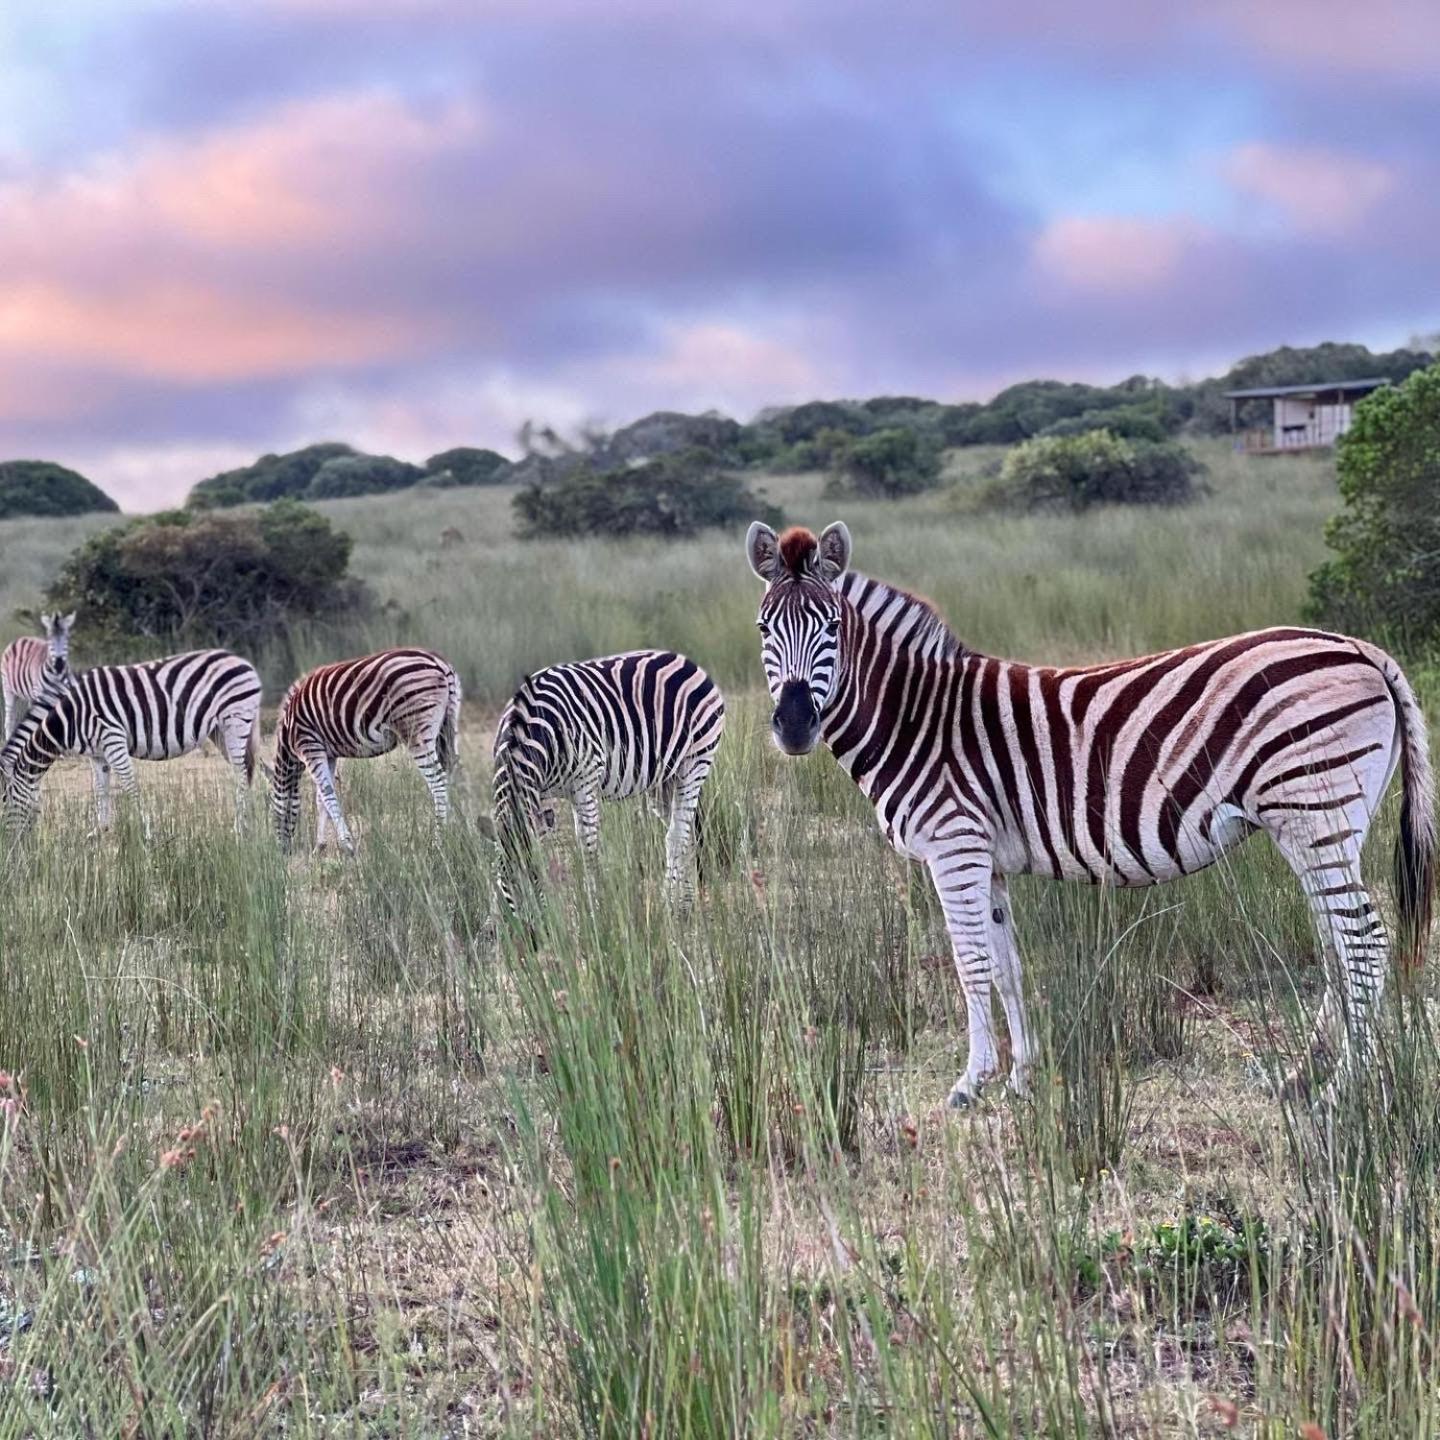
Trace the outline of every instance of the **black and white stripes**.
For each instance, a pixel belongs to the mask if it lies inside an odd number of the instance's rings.
[[[670,651],[643,650],[550,667],[527,677],[503,713],[495,740],[494,819],[501,850],[500,886],[513,910],[517,869],[533,885],[533,838],[549,824],[545,801],[558,795],[572,802],[577,835],[587,854],[598,849],[600,797],[622,798],[657,789],[668,793],[670,804],[666,876],[672,890],[685,891],[699,797],[724,730],[725,710],[722,694],[706,672],[687,657]]]
[[[254,665],[226,651],[208,649],[135,665],[95,667],[76,676],[49,708],[34,707],[7,747],[4,773],[6,818],[14,829],[28,826],[37,811],[40,781],[55,761],[65,754],[88,756],[95,765],[97,820],[102,829],[111,819],[110,784],[112,775],[128,793],[138,789],[132,760],[169,760],[189,752],[213,736],[237,772],[237,805],[254,774],[262,687]]]
[[[430,792],[438,820],[444,821],[448,812],[448,778],[456,762],[462,695],[458,674],[446,660],[429,650],[401,648],[322,666],[295,681],[282,703],[277,726],[271,809],[281,847],[289,849],[298,818],[300,777],[307,769],[314,783],[317,800],[317,848],[324,846],[326,821],[333,823],[340,844],[349,852],[355,847],[336,794],[335,773],[339,758],[376,758],[402,743],[412,756]]]
[[[822,738],[873,804],[885,835],[901,853],[927,863],[942,903],[969,1012],[970,1056],[952,1100],[970,1100],[999,1065],[989,1006],[992,985],[998,987],[1012,1037],[1012,1085],[1023,1089],[1031,1051],[1005,877],[1022,872],[1122,886],[1158,884],[1205,867],[1256,829],[1270,835],[1303,886],[1341,990],[1329,989],[1316,1025],[1315,1050],[1330,1053],[1343,1013],[1342,1060],[1362,1061],[1389,954],[1385,932],[1360,874],[1360,848],[1395,769],[1404,771],[1397,893],[1407,951],[1418,957],[1429,925],[1435,833],[1433,786],[1423,715],[1395,660],[1368,643],[1304,628],[1266,630],[1121,663],[1070,669],[1029,666],[975,654],[959,643],[928,603],[848,570],[851,540],[840,524],[820,536],[752,527],[747,546],[752,568],[767,583],[758,618],[776,742],[789,753],[806,753]]]

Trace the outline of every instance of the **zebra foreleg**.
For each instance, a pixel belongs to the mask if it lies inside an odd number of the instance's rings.
[[[700,795],[711,766],[710,757],[693,762],[682,767],[675,780],[671,804],[671,814],[666,841],[666,884],[673,898],[680,904],[688,904],[693,895],[693,883],[690,864]]]
[[[318,804],[317,815],[326,815],[334,828],[338,841],[347,853],[353,854],[355,850],[353,838],[344,818],[339,802],[330,758],[320,750],[306,752],[302,756],[315,784]],[[317,817],[317,849],[323,834]]]
[[[965,853],[954,856],[935,856],[927,860],[948,926],[957,974],[966,1000],[969,1049],[965,1073],[951,1090],[948,1102],[953,1108],[964,1108],[978,1099],[985,1084],[998,1073],[999,1065],[995,1029],[991,1008],[992,983],[997,970],[990,948],[993,938],[990,916],[991,862],[989,857]]]
[[[316,853],[323,853],[328,846],[329,818],[320,784],[316,780],[315,787],[316,821],[316,831],[314,849]],[[329,766],[333,782],[336,786],[338,803],[338,757],[327,756],[326,759]]]
[[[9,738],[20,718],[15,713],[15,699],[14,694],[7,685],[3,687],[3,699],[4,723],[3,734],[0,734],[0,743]]]
[[[1020,957],[1014,933],[1013,919],[1005,876],[996,875],[992,879],[990,893],[990,942],[995,963],[995,977],[1005,1014],[1011,1042],[1011,1070],[1009,1084],[1013,1093],[1023,1096],[1029,1092],[1029,1071],[1034,1059],[1034,1046],[1031,1038],[1025,1007]]]
[[[102,823],[100,813],[101,796],[97,789],[97,827],[102,830],[109,828],[113,818],[113,810],[109,803],[110,793],[108,781],[112,776],[125,795],[134,799],[139,808],[143,836],[147,844],[152,836],[149,817],[140,799],[140,790],[133,760],[123,742],[105,747],[105,766],[107,782],[104,789],[105,815]]]

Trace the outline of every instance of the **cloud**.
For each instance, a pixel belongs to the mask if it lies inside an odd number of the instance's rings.
[[[1158,291],[1175,282],[1196,230],[1186,221],[1119,216],[1061,216],[1047,223],[1034,239],[1033,260],[1041,275],[1065,289],[1099,296],[1134,295]]]
[[[1396,176],[1390,166],[1380,161],[1318,147],[1288,146],[1255,141],[1233,149],[1222,169],[1235,188],[1275,208],[1298,231],[1327,235],[1341,235],[1355,228],[1396,185]]]
[[[362,250],[409,238],[403,203],[407,181],[417,168],[477,139],[480,127],[473,107],[451,107],[427,117],[382,93],[296,103],[261,121],[191,138],[151,142],[133,156],[106,156],[68,174],[19,178],[0,187],[0,358],[36,357],[191,384],[302,372],[316,367],[356,365],[411,353],[444,325],[440,317],[415,314],[363,294],[325,295],[325,274]],[[393,209],[375,202],[383,194],[397,204]]]

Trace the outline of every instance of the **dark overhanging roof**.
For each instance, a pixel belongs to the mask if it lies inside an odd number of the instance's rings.
[[[1374,377],[1365,379],[1245,389],[1224,392],[1224,399],[1254,399],[1339,392],[1371,391],[1389,384],[1389,377]]]

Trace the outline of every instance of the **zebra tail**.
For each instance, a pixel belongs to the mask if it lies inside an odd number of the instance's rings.
[[[1398,709],[1401,727],[1403,788],[1399,830],[1394,857],[1395,881],[1400,937],[1399,953],[1402,970],[1411,971],[1423,965],[1433,914],[1435,879],[1436,826],[1434,781],[1424,716],[1411,686],[1392,660],[1382,670]]]
[[[259,751],[259,745],[261,722],[258,707],[247,738],[244,759],[244,767],[247,786],[253,786]]]
[[[458,746],[457,735],[461,703],[461,693],[458,677],[451,675],[446,708],[436,740],[437,757],[443,769],[448,772],[454,768],[458,760]]]

